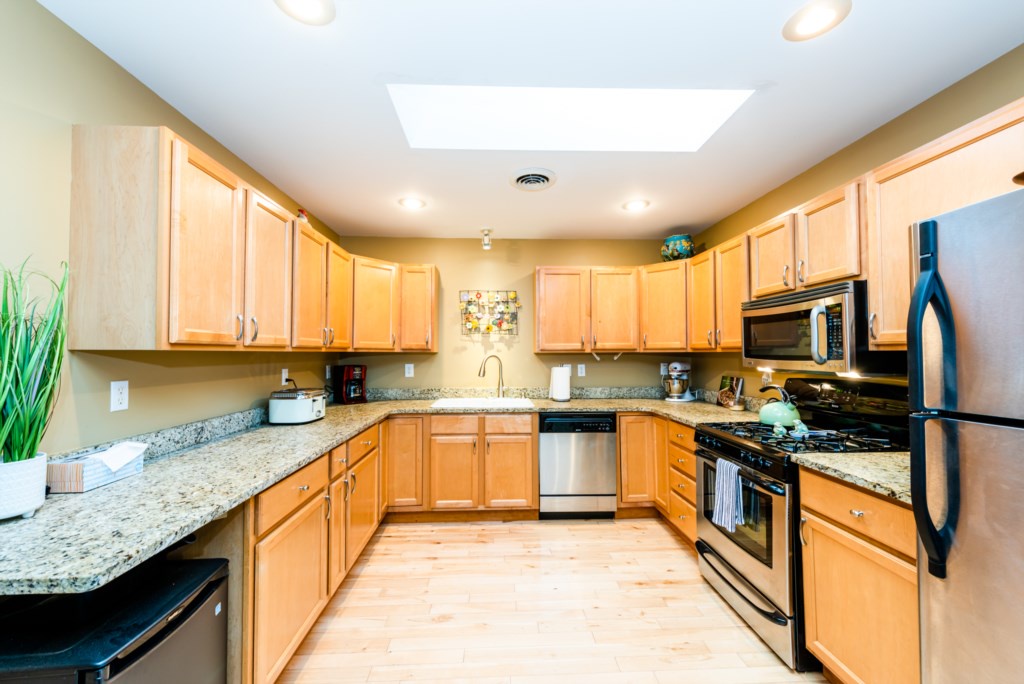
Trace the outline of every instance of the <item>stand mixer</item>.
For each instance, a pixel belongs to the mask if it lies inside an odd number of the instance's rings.
[[[667,395],[665,400],[669,402],[687,402],[696,400],[689,389],[691,367],[689,363],[677,362],[671,362],[668,367],[668,374],[662,376],[663,387]]]

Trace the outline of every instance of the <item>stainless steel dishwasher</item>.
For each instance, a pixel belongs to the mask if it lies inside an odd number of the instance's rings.
[[[539,419],[539,459],[540,519],[600,517],[614,517],[617,502],[616,487],[616,417],[614,413],[541,413]]]

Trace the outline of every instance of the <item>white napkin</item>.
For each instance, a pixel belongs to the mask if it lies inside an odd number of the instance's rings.
[[[737,524],[744,524],[745,518],[743,510],[742,489],[739,472],[739,466],[729,461],[719,458],[716,463],[715,500],[712,518],[713,523],[724,528],[731,533],[735,532]]]
[[[88,455],[89,457],[100,461],[113,472],[115,472],[132,461],[146,450],[149,445],[145,443],[125,441],[117,444],[103,451]]]

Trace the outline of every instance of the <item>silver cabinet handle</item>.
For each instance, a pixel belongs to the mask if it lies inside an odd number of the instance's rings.
[[[680,483],[676,486],[680,489],[685,489],[686,487],[685,483]]]
[[[807,546],[807,543],[805,539],[803,534],[804,528],[807,522],[807,518],[801,516],[800,520],[799,531],[799,535],[800,541],[802,546]]]
[[[425,338],[425,344],[428,348],[430,345],[430,333],[428,332]]]
[[[350,479],[346,478],[341,481],[345,484],[345,492],[344,501],[348,502],[350,498],[351,492],[349,485],[349,480]]]
[[[877,317],[877,313],[873,312],[869,314],[868,324],[868,328],[869,336],[873,339],[877,339],[877,335],[875,331],[874,324]]]
[[[394,348],[396,343],[396,338],[395,334],[392,334],[391,336],[392,338],[391,347]]]
[[[343,457],[338,459],[338,462],[343,465],[347,465],[347,457]]]
[[[687,516],[685,514],[681,514],[677,516],[679,518],[677,519],[683,520],[687,519]]]
[[[361,443],[360,444],[366,445],[370,445],[373,443],[372,440],[363,440],[359,442]]]
[[[350,476],[352,480],[352,485],[351,494],[355,495],[354,494],[356,490],[357,486],[357,477],[355,473],[351,473]]]
[[[646,349],[647,345],[647,333],[645,333],[643,337],[643,345]]]
[[[716,342],[716,346],[721,346],[721,331],[720,329],[716,329],[715,338]]]
[[[804,283],[805,279],[803,273],[804,260],[800,259],[797,263],[797,269],[796,271],[797,279],[800,283]]]
[[[308,486],[310,485],[300,485],[298,488],[299,491],[308,491],[310,487]]]
[[[327,346],[328,344],[327,340],[328,338],[328,334],[326,326],[325,328],[322,328],[322,342],[323,346]]]
[[[710,347],[714,346],[712,340],[712,331],[709,329],[706,336],[708,346]]]
[[[585,336],[581,335],[581,340],[580,345],[581,343],[581,348],[585,347],[585,342],[584,337]]]
[[[250,319],[254,329],[250,342],[255,342],[258,337],[258,322],[255,317],[251,317]]]
[[[329,328],[329,345],[333,345],[335,340],[335,334],[333,326],[332,328]]]
[[[864,511],[855,509],[850,509],[849,512],[853,517],[858,518],[863,518],[865,514]]]
[[[783,284],[785,287],[789,287],[788,274],[790,267],[787,263],[784,267],[783,272],[782,278],[783,280]]]
[[[327,504],[326,509],[325,518],[329,520],[331,515],[332,503],[331,497],[328,493],[325,497]]]
[[[490,440],[486,438],[485,443],[485,453],[489,455],[490,451]]]
[[[241,340],[244,332],[244,318],[242,314],[237,315],[238,328],[238,332],[234,339]]]
[[[593,336],[592,337],[592,344],[595,349],[597,346],[596,334]]]
[[[685,464],[686,460],[687,459],[681,458],[677,458],[677,462],[681,464]]]

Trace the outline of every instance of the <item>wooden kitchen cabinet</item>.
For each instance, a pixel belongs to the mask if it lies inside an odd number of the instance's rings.
[[[348,489],[348,480],[344,477],[339,477],[330,483],[328,493],[330,503],[328,533],[328,567],[327,571],[328,597],[332,596],[340,586],[347,573],[346,560],[346,497]]]
[[[642,351],[674,351],[687,349],[687,273],[688,259],[640,266],[640,338]]]
[[[294,254],[292,346],[297,349],[348,349],[351,345],[352,279],[352,256],[307,223],[296,222],[294,233]]]
[[[386,423],[387,443],[387,459],[388,502],[390,508],[422,508],[424,504],[424,417],[420,416],[390,417]]]
[[[590,338],[590,270],[585,268],[543,266],[536,269],[535,282],[535,352],[581,352],[589,350]]]
[[[281,207],[253,190],[247,192],[246,230],[245,241],[246,250],[244,282],[245,320],[249,326],[242,344],[251,347],[288,348],[291,338],[292,238],[294,218]]]
[[[353,256],[338,245],[329,241],[326,247],[327,276],[325,309],[326,313],[325,326],[327,330],[327,350],[349,350],[352,346],[352,314],[354,306],[353,293]]]
[[[654,417],[649,415],[619,414],[618,419],[619,458],[620,468],[620,504],[651,504],[655,499],[655,481],[654,466],[655,454]]]
[[[796,210],[796,283],[798,288],[816,287],[832,281],[845,280],[857,277],[861,274],[860,221],[860,182],[853,182],[825,194],[803,205]]]
[[[750,256],[750,289],[752,297],[757,298],[787,292],[796,289],[795,256],[795,214],[789,213],[771,220],[748,231]]]
[[[944,213],[1018,189],[1013,178],[1024,171],[1024,101],[1017,101],[869,173],[866,179],[867,213],[869,328],[871,347],[879,350],[906,348],[906,327],[910,298],[916,275],[913,258],[911,225]]]
[[[806,638],[807,648],[842,682],[920,682],[917,580],[915,560],[894,549],[916,550],[911,510],[868,493],[800,469],[801,492],[812,491],[812,502],[802,501],[800,537],[802,543]],[[826,508],[835,518],[829,517],[815,508]]]
[[[375,447],[366,455],[354,462],[350,451],[348,475],[348,496],[346,508],[345,554],[346,560],[346,573],[352,567],[362,551],[375,532],[380,521],[379,516],[380,509],[378,500],[380,487],[379,474],[379,450]]]
[[[400,347],[402,351],[422,351],[437,352],[437,347],[438,273],[435,266],[427,264],[401,264],[399,268],[400,292]]]
[[[639,269],[634,267],[595,267],[590,270],[590,340],[592,351],[635,351],[639,349]]]
[[[688,346],[692,351],[715,349],[714,332],[716,328],[715,311],[715,260],[713,251],[706,251],[691,258],[688,272],[689,314],[688,331],[689,335]]]
[[[652,417],[652,422],[654,493],[653,500],[657,508],[664,513],[668,511],[669,503],[670,481],[668,460],[666,455],[668,446],[668,427],[669,421],[660,417]]]
[[[537,508],[536,478],[534,472],[536,467],[533,446],[533,437],[529,434],[485,434],[483,464],[483,505],[488,508]]]
[[[480,476],[478,452],[478,436],[476,432],[470,434],[432,434],[429,444],[430,478],[430,507],[435,510],[454,509],[474,509],[480,506]]]
[[[397,349],[399,312],[399,287],[398,264],[371,258],[356,256],[353,260],[353,299],[358,303],[353,312],[353,349],[360,350],[393,351]]]
[[[72,131],[72,180],[70,254],[72,268],[68,308],[68,345],[71,350],[243,349],[284,348],[280,327],[290,298],[290,283],[282,250],[287,250],[287,213],[256,195],[248,207],[254,214],[247,221],[246,188],[238,177],[165,127],[75,126]],[[254,330],[261,317],[265,317],[261,336]],[[246,271],[254,275],[247,283]]]
[[[715,317],[715,346],[720,351],[734,351],[742,349],[742,329],[741,306],[749,297],[748,237],[743,235],[714,247]]]
[[[693,544],[696,540],[696,480],[695,432],[693,428],[674,421],[667,421],[667,443],[663,458],[667,468],[668,486],[668,509],[666,513],[666,520]]]

